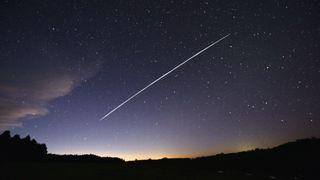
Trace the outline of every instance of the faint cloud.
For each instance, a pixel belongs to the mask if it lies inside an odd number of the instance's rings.
[[[0,129],[4,130],[13,127],[20,127],[23,125],[22,120],[30,116],[43,116],[49,113],[47,106],[50,101],[57,98],[62,97],[68,94],[83,81],[93,77],[98,71],[100,67],[100,63],[95,62],[93,63],[85,63],[76,67],[78,69],[65,67],[64,64],[60,64],[57,68],[51,67],[45,67],[39,70],[35,69],[29,69],[29,71],[20,72],[16,71],[4,72],[0,72]],[[59,67],[64,67],[63,70]]]
[[[11,101],[8,99],[0,99],[0,129],[5,129],[11,127],[21,127],[22,123],[18,121],[20,119],[29,116],[40,116],[44,115],[48,113],[48,111],[45,107],[33,105],[31,104],[27,104],[16,102]]]

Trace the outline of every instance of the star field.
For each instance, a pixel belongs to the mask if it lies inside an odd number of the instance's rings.
[[[320,3],[316,1],[270,1],[266,2],[248,1],[244,2],[232,1],[112,1],[1,1],[0,44],[0,130],[10,129],[23,136],[29,134],[39,141],[47,144],[49,152],[63,154],[78,154],[91,153],[103,156],[116,156],[126,159],[135,159],[173,157],[191,157],[274,146],[290,140],[320,135],[320,110],[319,101],[320,53],[319,48],[320,32]],[[136,97],[102,121],[98,121],[104,115],[136,92],[197,52],[229,33],[229,37],[198,56]]]

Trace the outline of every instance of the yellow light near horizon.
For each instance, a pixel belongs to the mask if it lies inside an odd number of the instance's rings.
[[[109,151],[108,156],[119,157],[125,160],[125,161],[142,160],[146,160],[151,159],[156,160],[154,159],[171,158],[181,158],[190,157],[188,156],[179,155],[171,154],[153,153],[144,154],[140,154],[130,153],[129,154],[125,153],[124,154],[118,153],[110,153]],[[102,154],[101,154],[101,156],[106,156]]]
[[[247,142],[248,143],[240,143],[237,148],[236,151],[245,151],[252,150],[256,149],[256,146],[251,143]]]

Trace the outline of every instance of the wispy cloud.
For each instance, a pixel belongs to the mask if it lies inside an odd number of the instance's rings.
[[[20,127],[24,124],[22,120],[29,116],[43,116],[50,112],[47,107],[51,100],[67,95],[84,80],[87,80],[95,75],[99,68],[99,62],[83,63],[75,68],[74,66],[66,65],[62,63],[55,67],[45,66],[39,69],[30,68],[23,71],[19,71],[14,69],[11,71],[4,71],[0,72],[0,129],[7,129],[13,127]]]

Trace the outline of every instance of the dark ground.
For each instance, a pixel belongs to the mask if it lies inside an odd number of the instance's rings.
[[[47,154],[45,144],[39,144],[35,141],[27,137],[23,139],[18,138],[17,136],[11,137],[9,133],[4,133],[1,137],[0,169],[1,173],[0,179],[87,179],[145,179],[149,180],[176,179],[182,179],[187,180],[196,179],[237,180],[251,179],[253,180],[276,179],[286,179],[299,180],[303,179],[320,180],[320,139],[315,138],[298,140],[294,142],[287,143],[270,149],[259,149],[243,152],[227,154],[219,154],[214,156],[191,159],[177,159],[143,160],[126,162],[119,158],[101,157],[93,155],[63,155]]]
[[[267,169],[264,171],[252,171],[223,170],[225,169],[217,170],[209,165],[205,167],[201,165],[198,166],[195,164],[181,160],[181,162],[171,162],[169,160],[165,163],[153,162],[130,162],[119,164],[97,163],[51,163],[47,162],[27,163],[9,163],[2,167],[2,179],[149,179],[184,179],[188,180],[199,179],[234,180],[239,179],[237,180],[280,179],[318,179],[320,174],[305,174],[295,171],[287,172],[283,174]]]
[[[131,163],[119,165],[107,164],[81,163],[13,163],[15,164],[10,163],[5,166],[4,171],[5,174],[4,179],[149,179],[147,180],[156,179],[184,179],[188,180],[195,179],[209,179],[226,180],[237,179],[241,180],[248,179],[271,179],[267,177],[272,175],[251,174],[248,172],[226,171],[227,172],[207,169],[193,169],[187,166],[181,167],[163,166],[157,165],[149,166],[141,164],[137,165],[132,165]]]

